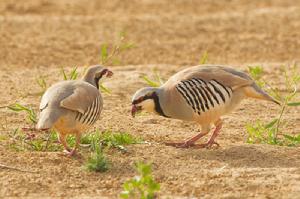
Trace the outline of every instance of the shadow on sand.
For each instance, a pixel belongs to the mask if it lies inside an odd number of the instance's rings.
[[[244,145],[239,145],[229,146],[225,148],[221,147],[217,149],[213,149],[209,150],[205,149],[199,149],[187,150],[183,153],[188,156],[191,156],[196,159],[203,160],[213,160],[227,163],[228,164],[233,167],[244,167],[253,168],[257,167],[262,168],[277,168],[275,167],[287,168],[300,167],[300,148],[294,147],[282,147],[267,145]]]

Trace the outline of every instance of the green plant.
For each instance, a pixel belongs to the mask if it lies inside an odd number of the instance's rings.
[[[89,146],[93,151],[95,148],[95,144],[100,144],[105,147],[110,148],[116,148],[122,151],[126,152],[128,150],[123,146],[131,144],[143,143],[140,139],[136,138],[129,134],[125,132],[113,132],[109,130],[107,130],[103,132],[101,132],[97,129],[96,131],[88,134],[85,134],[81,139],[81,144],[87,146]]]
[[[7,140],[8,139],[7,135],[0,135],[0,141]]]
[[[77,67],[74,67],[68,75],[62,66],[61,70],[62,76],[63,74],[63,79],[66,80],[75,80],[77,79],[79,74],[77,70]]]
[[[150,164],[138,163],[136,163],[135,167],[139,175],[134,177],[134,178],[129,180],[125,182],[123,186],[123,190],[120,195],[121,197],[125,199],[130,198],[149,199],[153,199],[157,197],[157,193],[160,189],[160,184],[155,181],[152,175],[152,171],[151,166]]]
[[[128,133],[107,131],[101,132],[97,129],[95,132],[84,135],[81,139],[81,144],[89,147],[91,152],[90,156],[85,164],[85,168],[90,171],[103,172],[104,172],[109,169],[110,164],[104,154],[104,149],[116,148],[122,151],[127,151],[127,150],[124,146],[124,145],[140,143],[142,142],[139,139],[135,138],[129,134]]]
[[[9,133],[8,137],[10,138],[9,141],[9,148],[13,149],[17,151],[59,151],[63,148],[62,147],[57,141],[57,136],[55,131],[51,131],[48,133],[40,133],[38,134],[34,132],[23,131],[17,128],[13,132]]]
[[[116,44],[112,44],[110,45],[106,43],[102,44],[101,47],[101,55],[100,64],[105,65],[111,64],[115,65],[116,64],[120,64],[121,62],[119,58],[122,52],[131,49],[135,47],[134,44],[126,41],[126,33],[123,31],[119,33],[119,35],[118,40]]]
[[[283,115],[286,114],[286,108],[291,107],[300,106],[300,102],[296,102],[294,101],[297,95],[298,85],[300,81],[300,76],[294,65],[291,69],[289,74],[286,68],[282,68],[281,71],[284,75],[285,79],[285,85],[287,93],[284,95],[280,94],[277,89],[273,88],[269,85],[262,79],[263,75],[263,68],[259,66],[249,67],[249,72],[252,77],[259,85],[268,89],[273,96],[281,101],[280,110],[278,116],[270,122],[266,124],[259,120],[252,124],[247,124],[246,127],[248,134],[247,143],[263,143],[279,145],[294,146],[299,144],[300,134],[297,136],[292,136],[287,134],[279,133],[282,131],[281,128],[284,127]]]
[[[90,146],[91,153],[90,156],[85,164],[85,167],[88,171],[103,172],[107,171],[109,168],[110,164],[105,156],[103,152],[103,146],[101,143],[101,135],[99,131],[97,129],[95,133],[88,134],[83,137],[82,136],[81,143]]]
[[[45,92],[47,88],[47,84],[45,78],[41,76],[42,77],[37,78],[36,81],[39,86],[42,90],[39,94],[41,95]]]
[[[125,132],[118,132],[104,131],[106,132],[102,133],[101,143],[105,146],[116,148],[122,151],[126,151],[125,152],[128,150],[123,146],[125,145],[141,143],[141,140],[136,138],[129,134]]]
[[[287,146],[296,146],[300,144],[300,134],[293,136],[285,134],[283,135]]]
[[[261,79],[263,75],[263,67],[258,65],[256,66],[249,66],[248,69],[249,72],[251,77],[253,78],[260,87],[264,87],[265,85],[265,81]]]
[[[16,104],[13,104],[7,107],[9,109],[15,112],[26,112],[28,121],[30,121],[32,124],[36,124],[37,122],[37,116],[34,110],[30,107],[25,106],[18,103],[14,103]]]
[[[99,87],[103,93],[111,94],[111,90],[107,88],[107,87],[103,85],[103,81],[102,83],[100,79],[99,86]]]
[[[89,171],[104,172],[108,170],[110,165],[110,164],[104,154],[102,148],[100,144],[96,142],[93,144],[94,150],[95,151],[92,151],[90,156],[85,164],[85,168]]]
[[[258,120],[253,124],[247,124],[246,127],[248,133],[247,142],[251,144],[260,143],[275,145],[284,146],[296,146],[300,144],[300,134],[294,136],[286,134],[282,134],[282,136],[278,137],[276,133],[276,128],[275,124],[276,124],[278,119],[275,119],[268,123],[269,124],[264,124],[262,121]]]
[[[208,54],[206,50],[202,55],[201,60],[200,58],[199,64],[206,64],[208,60]]]
[[[275,130],[274,126],[277,121],[277,119],[274,120],[267,124],[264,124],[262,121],[258,120],[253,124],[247,124],[246,127],[248,134],[247,143],[252,143],[250,144],[258,143],[275,144],[279,144],[280,146],[281,142],[275,137]]]
[[[121,63],[120,58],[119,58],[121,54],[127,50],[131,49],[135,47],[134,44],[126,41],[126,33],[123,31],[119,33],[119,35],[118,40],[116,44],[112,44],[110,45],[106,43],[105,43],[101,45],[101,49],[100,64],[103,65],[110,65],[108,64],[116,65]],[[102,92],[109,94],[111,94],[111,91],[106,87],[103,84],[100,79],[99,86]]]
[[[156,72],[158,71],[154,69],[152,73],[152,77],[153,77],[152,79],[146,75],[142,75],[141,77],[143,81],[144,80],[146,84],[147,84],[152,87],[160,87],[164,82],[161,78],[158,72]]]

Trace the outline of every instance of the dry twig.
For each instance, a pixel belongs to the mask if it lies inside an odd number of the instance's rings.
[[[0,168],[4,169],[8,169],[22,172],[33,173],[38,173],[35,171],[24,170],[22,169],[10,166],[5,165],[0,163]]]

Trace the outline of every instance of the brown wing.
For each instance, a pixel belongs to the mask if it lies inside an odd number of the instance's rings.
[[[197,79],[201,79],[207,82],[213,80],[215,80],[219,82],[225,86],[232,88],[234,90],[241,87],[248,86],[254,83],[254,81],[246,74],[237,70],[228,67],[220,66],[208,65],[204,65],[202,66],[197,66],[186,69],[176,74],[172,77],[170,79],[170,83],[174,83],[176,84],[181,81],[195,78]]]
[[[88,108],[96,99],[100,94],[96,87],[93,86],[87,83],[84,83],[82,82],[78,84],[75,87],[73,94],[72,94],[61,101],[60,104],[63,107],[71,110],[81,112],[79,113],[84,114]]]

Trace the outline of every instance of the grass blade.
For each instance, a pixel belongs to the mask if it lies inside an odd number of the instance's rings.
[[[99,86],[102,92],[106,93],[111,94],[111,91],[101,83],[100,82]]]
[[[141,77],[149,86],[154,87],[159,87],[160,85],[160,84],[156,82],[151,80],[145,75]]]
[[[76,80],[78,76],[77,67],[76,67],[74,68],[73,68],[71,72],[70,77],[69,79],[72,80]]]
[[[286,104],[289,106],[300,106],[300,102],[291,102]]]
[[[63,77],[64,80],[68,80],[66,73],[63,67],[62,66],[61,70]]]
[[[275,119],[273,120],[269,123],[265,125],[265,129],[266,127],[267,129],[273,127],[278,121],[278,119]]]
[[[101,62],[102,64],[106,62],[108,57],[108,48],[107,44],[103,44],[101,47]]]
[[[208,55],[207,51],[205,51],[202,56],[199,62],[199,64],[206,64],[208,60]]]

